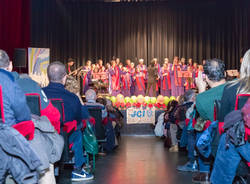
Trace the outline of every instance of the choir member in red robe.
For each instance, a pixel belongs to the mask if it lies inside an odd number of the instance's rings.
[[[170,75],[171,65],[169,64],[164,63],[162,68],[161,69],[160,73],[161,89],[161,95],[166,96],[171,96],[171,80]]]
[[[84,95],[85,93],[89,88],[89,84],[91,83],[91,62],[89,59],[86,63],[86,65],[81,72],[82,84],[82,89]]]
[[[185,80],[185,85],[184,83],[185,88],[185,92],[186,91],[190,89],[194,88],[194,84],[192,76],[192,68],[193,67],[189,66],[188,65],[187,70],[190,74],[190,77],[186,77]]]
[[[121,90],[122,94],[126,97],[126,96],[130,97],[131,96],[130,92],[132,81],[131,75],[126,67],[123,67],[123,72],[124,72],[121,76],[121,82],[122,86],[121,84],[122,88],[121,86],[122,89]]]
[[[111,62],[111,66],[109,70],[110,78],[110,85],[111,95],[114,96],[118,96],[116,95],[120,94],[121,90],[120,85],[120,76],[122,73],[120,69],[117,65],[115,61],[116,60],[112,60]]]
[[[132,79],[133,79],[134,75],[135,77],[135,65],[132,61],[130,69],[128,70],[130,74]],[[135,92],[135,81],[133,80],[132,81],[130,93],[132,97],[133,96]]]
[[[135,91],[134,95],[138,96],[139,95],[143,95],[144,97],[145,93],[145,76],[144,72],[140,71],[139,67],[137,67],[136,70],[134,77],[135,87]]]
[[[193,63],[192,58],[189,58],[188,61],[188,66],[193,67]]]
[[[129,71],[131,67],[131,60],[130,59],[126,59],[126,66]]]
[[[181,79],[181,85],[182,86],[178,87],[179,93],[178,91],[179,95],[183,95],[185,91],[185,87],[184,86],[185,82],[185,78],[183,76]],[[187,66],[185,62],[185,58],[181,58],[180,63],[179,62],[181,69],[181,71],[187,71]]]
[[[175,56],[173,62],[173,64],[171,70],[171,95],[176,97],[180,95],[179,93],[180,93],[179,87],[180,87],[182,82],[182,78],[178,77],[178,71],[181,71],[181,66],[179,65],[179,61],[177,56]]]
[[[105,68],[103,65],[103,60],[102,59],[98,59],[97,65],[98,71],[102,71],[106,69]]]
[[[142,72],[146,77],[147,72],[147,68],[145,64],[144,66],[144,59],[139,59],[139,63],[136,68],[138,68],[140,72]]]
[[[92,72],[92,79],[97,81],[98,80],[100,79],[99,70],[98,66],[97,68],[96,66]]]

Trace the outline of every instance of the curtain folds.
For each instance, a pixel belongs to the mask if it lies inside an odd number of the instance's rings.
[[[78,66],[84,64],[88,58],[95,62],[98,58],[102,58],[107,63],[113,56],[118,57],[123,61],[128,58],[137,63],[139,58],[144,58],[147,64],[154,57],[158,58],[161,63],[166,56],[171,60],[175,55],[187,58],[193,58],[194,61],[201,63],[202,59],[218,57],[224,60],[228,68],[239,68],[239,59],[250,46],[249,36],[250,28],[249,4],[245,1],[234,3],[208,3],[204,3],[197,1],[186,3],[150,2],[134,3],[89,3],[73,0],[33,0],[31,10],[32,23],[31,26],[31,45],[34,47],[42,47],[51,48],[52,60],[58,60],[66,62],[69,57],[76,58]]]
[[[30,42],[30,0],[0,0],[0,49],[6,50],[12,60],[14,52],[14,48],[26,48],[29,46]]]

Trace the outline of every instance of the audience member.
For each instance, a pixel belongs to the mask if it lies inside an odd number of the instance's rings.
[[[20,122],[25,121],[31,120],[30,112],[29,108],[26,103],[26,99],[24,94],[17,83],[16,83],[12,74],[11,75],[12,67],[12,62],[9,61],[9,58],[6,52],[2,50],[0,50],[0,84],[2,88],[2,96],[4,100],[3,106],[5,123],[10,126],[12,126]]]
[[[177,167],[177,170],[187,172],[192,172],[197,171],[197,164],[195,160],[195,156],[194,152],[195,146],[195,132],[192,126],[193,122],[197,115],[196,113],[195,104],[195,100],[196,96],[194,91],[190,90],[186,93],[186,97],[185,97],[187,105],[186,108],[189,107],[189,108],[184,110],[186,110],[186,117],[185,122],[186,122],[182,132],[181,143],[182,146],[187,146],[188,154],[188,161],[185,165]]]
[[[214,184],[228,183],[232,183],[234,178],[236,174],[237,169],[241,160],[244,160],[244,162],[250,162],[250,147],[249,140],[245,141],[245,144],[238,146],[235,145],[231,142],[226,140],[226,133],[223,133],[221,136],[213,168],[211,175],[210,181]],[[225,117],[231,112],[234,111],[236,99],[237,94],[250,94],[250,49],[244,55],[240,70],[240,79],[239,79],[227,84],[224,89],[221,101],[221,108],[218,119],[220,123],[226,121]],[[244,103],[240,103],[238,108],[240,109],[243,107]]]
[[[82,107],[81,103],[76,95],[66,90],[64,87],[66,81],[67,75],[65,67],[62,63],[57,61],[50,64],[47,69],[47,72],[49,80],[49,85],[43,89],[45,93],[49,99],[55,98],[59,98],[63,100],[64,104],[65,122],[70,122],[76,119],[78,125],[82,124],[82,116],[81,107]],[[75,160],[74,169],[72,173],[72,181],[80,181],[93,179],[93,175],[88,173],[82,168],[86,161],[84,157],[83,150],[83,146],[82,137],[83,137],[81,129],[79,128],[71,134],[69,138],[70,144],[73,143],[72,149],[74,152]]]
[[[219,100],[221,99],[225,84],[225,66],[224,62],[218,59],[213,59],[209,60],[206,60],[204,67],[205,78],[205,82],[200,72],[197,77],[196,84],[198,88],[200,93],[196,98],[196,108],[199,115],[204,121],[204,125],[207,120],[212,121],[210,122],[214,121],[214,104],[215,100]],[[198,158],[199,172],[193,174],[193,181],[198,182],[208,182],[209,180],[210,162],[211,159],[207,159],[202,156],[198,153]],[[198,139],[202,133],[202,132],[197,131],[196,134],[196,140],[199,140]],[[205,91],[206,89],[206,84],[208,84],[210,88],[209,90]]]

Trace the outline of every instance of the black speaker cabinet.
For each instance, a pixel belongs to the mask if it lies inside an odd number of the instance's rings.
[[[13,63],[14,67],[26,67],[27,61],[26,63],[27,59],[27,53],[26,49],[22,48],[16,48],[14,51]]]

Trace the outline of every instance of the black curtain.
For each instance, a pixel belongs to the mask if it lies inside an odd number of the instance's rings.
[[[58,60],[66,62],[69,57],[76,58],[78,66],[84,64],[88,58],[95,62],[98,58],[102,58],[106,62],[110,61],[113,56],[118,57],[123,61],[128,58],[137,63],[138,58],[144,58],[147,64],[154,57],[158,58],[161,63],[166,56],[171,60],[175,55],[186,58],[190,58],[199,63],[204,59],[217,57],[224,60],[228,68],[239,68],[239,59],[250,46],[250,29],[249,4],[247,0],[237,1],[211,1],[207,0],[201,1],[176,2],[172,1],[168,2],[106,3],[102,2],[88,3],[78,0],[32,0],[31,17],[32,17],[31,34],[31,46],[36,47],[43,47],[51,49],[51,61]]]

